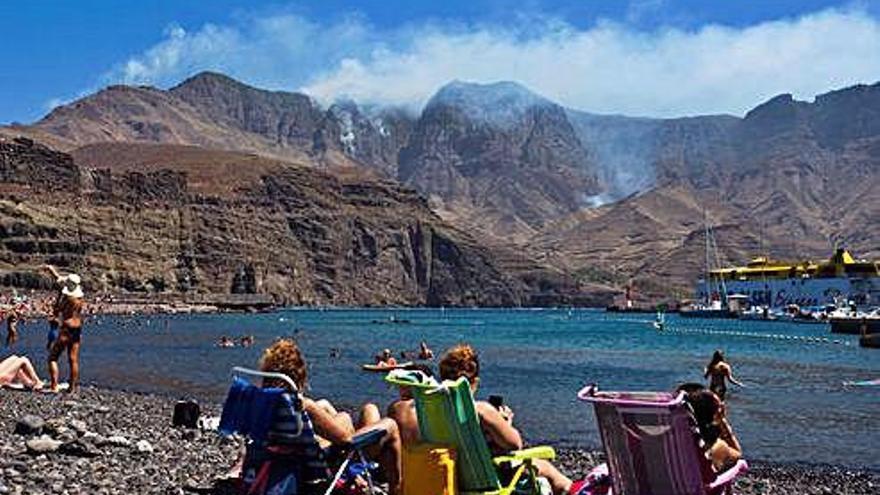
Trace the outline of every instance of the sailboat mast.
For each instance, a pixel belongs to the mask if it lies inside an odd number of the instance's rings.
[[[706,209],[704,207],[704,227],[705,249],[705,274],[704,278],[706,290],[706,303],[707,305],[711,303],[712,286],[711,285],[710,258],[710,243],[709,236],[708,217]]]

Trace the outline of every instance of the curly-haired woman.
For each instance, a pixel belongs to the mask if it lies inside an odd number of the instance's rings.
[[[302,397],[303,407],[311,419],[320,444],[326,448],[332,445],[347,445],[355,435],[376,429],[384,429],[386,433],[382,440],[368,453],[378,461],[389,484],[390,495],[396,495],[400,489],[401,455],[401,440],[398,427],[394,420],[387,418],[381,418],[378,408],[373,404],[367,404],[362,408],[359,421],[356,425],[348,413],[339,411],[327,400],[315,400],[305,395],[308,382],[308,369],[303,354],[295,341],[291,339],[279,339],[263,352],[260,364],[261,371],[282,373],[289,377],[296,385]],[[265,379],[263,387],[289,387],[284,381],[273,379]]]

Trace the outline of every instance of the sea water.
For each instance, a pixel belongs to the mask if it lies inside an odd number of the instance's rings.
[[[221,401],[230,378],[232,365],[256,366],[261,350],[278,336],[295,336],[304,350],[310,367],[310,396],[353,407],[368,399],[384,406],[396,397],[397,391],[383,383],[381,374],[364,372],[359,368],[383,348],[414,351],[423,339],[438,353],[458,342],[469,342],[479,350],[482,367],[479,398],[500,394],[515,412],[515,422],[530,442],[595,448],[601,445],[591,407],[575,398],[579,389],[592,382],[607,390],[670,390],[682,382],[705,382],[702,372],[715,349],[722,349],[745,388],[730,387],[728,406],[731,422],[749,458],[880,467],[876,454],[880,439],[880,387],[845,387],[843,383],[880,377],[880,350],[858,348],[857,337],[832,335],[827,326],[769,322],[667,318],[664,332],[652,327],[653,315],[623,315],[593,310],[489,309],[290,309],[271,313],[253,314],[99,317],[88,320],[83,333],[82,381],[108,387]],[[33,323],[22,326],[22,342],[15,351],[31,356],[36,364],[44,362],[46,323]],[[216,343],[221,335],[236,337],[252,333],[257,343],[251,348],[217,348]],[[340,348],[341,356],[331,357],[330,348]]]

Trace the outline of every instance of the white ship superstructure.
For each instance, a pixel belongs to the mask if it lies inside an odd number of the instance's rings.
[[[795,263],[776,261],[763,257],[755,258],[745,266],[717,269],[710,272],[711,283],[707,285],[703,279],[698,282],[695,297],[699,300],[716,300],[722,298],[721,294],[717,294],[719,280],[723,281],[727,295],[739,294],[747,296],[750,304],[773,307],[783,307],[793,304],[804,307],[815,306],[851,301],[861,306],[880,306],[880,262],[856,260],[846,250],[840,249],[828,261],[817,263],[810,261]]]

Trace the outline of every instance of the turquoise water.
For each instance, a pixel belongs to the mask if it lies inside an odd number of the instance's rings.
[[[732,389],[729,400],[731,420],[749,457],[780,461],[821,462],[880,467],[876,455],[880,434],[880,388],[846,388],[842,382],[880,378],[880,351],[858,348],[856,337],[830,335],[826,326],[777,323],[667,318],[667,331],[659,333],[650,326],[652,315],[620,315],[591,310],[362,310],[291,310],[255,315],[197,315],[91,319],[85,330],[82,363],[84,381],[110,387],[221,399],[228,381],[230,366],[255,364],[262,348],[276,336],[296,334],[310,363],[312,395],[350,406],[369,399],[386,405],[397,393],[382,382],[381,375],[362,372],[359,367],[381,348],[415,349],[423,338],[439,353],[460,340],[470,342],[480,351],[483,367],[480,395],[501,394],[516,413],[516,423],[532,443],[547,442],[592,447],[600,445],[591,409],[574,398],[581,386],[595,381],[604,389],[666,390],[683,381],[702,381],[701,371],[715,348],[722,348],[747,389]],[[22,346],[16,351],[44,360],[45,324],[24,325]],[[213,346],[220,335],[236,335],[255,334],[257,342],[253,348],[220,349]],[[376,324],[391,317],[410,320],[410,324]],[[331,346],[344,349],[340,358],[329,357]]]

